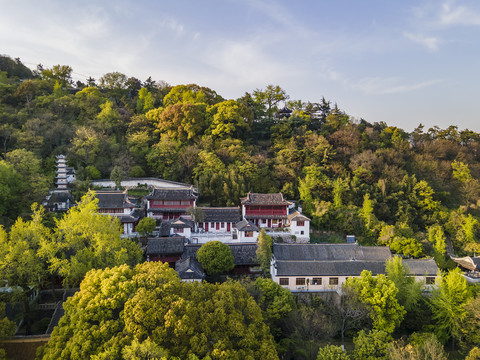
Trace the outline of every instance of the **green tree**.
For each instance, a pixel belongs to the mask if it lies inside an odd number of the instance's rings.
[[[148,91],[148,89],[144,87],[143,87],[139,90],[138,95],[136,107],[137,113],[145,113],[150,110],[154,108],[154,99],[152,93]]]
[[[122,239],[120,223],[117,218],[97,213],[98,207],[94,191],[88,191],[82,198],[76,207],[71,208],[61,219],[56,221],[56,225],[53,234],[55,241],[45,252],[50,264],[50,269],[53,273],[62,277],[65,286],[74,286],[79,284],[87,272],[92,269],[98,269],[125,264],[134,265],[142,259],[142,254],[138,245],[129,239]]]
[[[24,208],[23,195],[26,189],[26,185],[23,181],[21,175],[17,172],[13,166],[0,159],[0,218],[5,217],[14,220]]]
[[[32,207],[33,214],[30,221],[25,221],[19,218],[12,227],[8,235],[0,226],[0,278],[6,281],[8,285],[13,288],[18,287],[22,289],[21,298],[24,304],[25,319],[27,334],[30,334],[30,316],[29,297],[35,290],[39,290],[47,281],[48,277],[48,267],[41,250],[50,243],[51,235],[49,230],[43,225],[44,213],[44,209],[34,204]]]
[[[234,268],[234,259],[231,250],[229,246],[219,241],[211,241],[206,243],[201,246],[197,253],[198,260],[201,264],[204,270],[210,275],[215,275],[222,274],[228,272]]]
[[[227,282],[220,285],[181,282],[174,270],[164,263],[152,262],[141,264],[132,269],[125,265],[107,269],[90,271],[82,282],[80,291],[64,303],[65,315],[53,332],[49,342],[39,354],[40,359],[122,359],[122,353],[125,359],[149,359],[155,355],[175,359],[278,359],[273,340],[267,327],[263,322],[260,308],[239,283]]]
[[[258,245],[256,253],[257,260],[266,276],[269,276],[270,272],[270,264],[272,256],[273,238],[265,233],[265,229],[262,229],[258,237],[257,241]]]
[[[433,244],[433,246],[435,250],[438,254],[443,255],[446,253],[446,243],[445,238],[446,238],[445,234],[441,225],[437,224],[434,225],[428,228],[427,233],[428,239],[431,244]]]
[[[392,339],[389,333],[381,330],[373,330],[367,333],[362,329],[354,339],[354,343],[355,347],[352,355],[355,360],[389,359],[389,351],[390,343]]]
[[[25,194],[25,199],[29,206],[34,202],[40,202],[48,191],[49,180],[43,173],[41,165],[41,160],[33,153],[24,149],[16,149],[7,153],[5,156],[6,161],[14,166],[15,170],[21,175],[28,189]]]
[[[320,348],[316,359],[319,360],[348,360],[351,358],[350,357],[342,347],[334,345],[327,345],[325,346]]]
[[[277,109],[277,104],[281,102],[290,99],[285,90],[281,89],[279,85],[270,85],[272,84],[266,86],[265,90],[257,89],[252,93],[256,103],[261,104],[265,110],[267,116],[272,117]]]
[[[363,270],[359,278],[348,278],[343,287],[350,288],[356,292],[360,301],[368,306],[370,310],[369,316],[373,322],[373,328],[390,334],[394,331],[395,327],[399,325],[403,319],[405,312],[404,308],[398,302],[396,297],[398,291],[393,281],[389,280],[385,275],[380,274],[373,278],[371,271]]]
[[[363,204],[361,210],[359,210],[360,215],[364,222],[367,229],[371,229],[373,220],[374,220],[373,206],[373,202],[370,198],[370,194],[366,193],[364,196],[363,200]]]
[[[468,356],[464,359],[467,360],[479,360],[480,358],[480,349],[479,347],[476,347],[472,348],[468,354]]]
[[[292,293],[269,278],[257,278],[254,283],[247,283],[247,290],[253,297],[261,308],[264,320],[270,328],[273,335],[277,338],[282,335],[282,328],[286,318],[290,313],[296,307]]]
[[[452,340],[453,347],[455,340],[460,340],[462,335],[462,324],[467,314],[466,305],[471,297],[471,295],[468,289],[466,280],[462,275],[460,269],[457,268],[444,275],[438,285],[438,289],[433,292],[431,300],[432,311],[435,322],[433,329],[439,340],[445,343],[448,339]]]
[[[118,189],[121,187],[121,183],[124,177],[124,172],[121,166],[115,166],[112,170],[110,176],[110,180],[114,181],[116,189]]]
[[[393,282],[398,290],[396,297],[399,304],[404,307],[407,312],[413,311],[417,308],[422,296],[422,282],[417,282],[413,276],[409,276],[409,270],[408,265],[402,263],[402,258],[398,257],[393,257],[387,260],[386,265],[386,270],[387,278]]]
[[[6,316],[5,307],[5,303],[0,303],[0,340],[2,340],[11,336],[13,336],[16,328],[16,326],[15,322],[9,320]],[[4,349],[0,349],[0,360],[7,360],[6,353]]]
[[[419,334],[413,333],[408,344],[402,340],[394,341],[389,348],[390,360],[447,360],[448,356],[444,349],[442,344],[437,340],[434,334],[430,333]]]
[[[250,129],[251,122],[253,119],[247,117],[248,112],[244,109],[242,104],[238,104],[235,100],[229,100],[217,104],[207,109],[210,120],[210,127],[209,131],[214,137],[224,139],[222,138],[235,137],[242,137],[243,134]]]
[[[143,217],[139,222],[136,227],[136,231],[142,235],[143,236],[151,234],[155,229],[156,228],[156,224],[154,219],[149,217]]]
[[[43,70],[41,74],[43,79],[54,81],[58,81],[62,87],[67,87],[65,86],[70,85],[73,83],[71,75],[73,70],[70,66],[66,65],[54,65],[51,69],[47,69]]]

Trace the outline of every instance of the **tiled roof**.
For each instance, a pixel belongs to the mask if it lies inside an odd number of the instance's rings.
[[[241,199],[242,205],[291,205],[291,202],[284,200],[283,195],[280,193],[265,194],[259,193],[248,193],[246,197]]]
[[[410,275],[420,276],[427,275],[432,276],[436,276],[439,270],[434,259],[403,259],[402,262],[403,264],[408,266]]]
[[[52,205],[56,203],[63,203],[68,201],[73,202],[73,198],[69,190],[54,190],[51,195],[50,199],[47,202],[48,205]]]
[[[276,261],[277,276],[359,276],[363,270],[371,271],[373,275],[381,274],[385,274],[385,261],[356,261],[352,260],[338,261],[333,261],[330,260],[326,261]]]
[[[300,211],[295,210],[295,211],[289,214],[288,217],[289,221],[310,221],[310,219],[304,215],[299,212]]]
[[[243,220],[236,223],[236,227],[238,231],[260,231],[259,228],[249,221],[247,220]]]
[[[160,200],[193,200],[197,198],[196,194],[194,193],[193,189],[155,189],[152,193],[146,197],[147,199]]]
[[[230,248],[232,252],[234,258],[234,262],[236,266],[245,265],[258,265],[258,261],[257,263],[256,258],[257,243],[251,244],[227,244]],[[197,259],[196,254],[198,250],[201,246],[200,244],[189,244],[185,246],[184,257],[191,257]]]
[[[377,246],[379,247],[367,246],[360,246],[357,244],[273,244],[273,253],[276,260],[306,261],[349,260],[364,261],[368,260],[385,262],[391,255],[389,247]]]
[[[192,228],[194,227],[194,223],[191,219],[183,218],[185,217],[181,217],[171,223],[171,227],[176,228]]]
[[[235,223],[241,220],[241,215],[239,207],[203,207],[199,209],[203,210],[204,218],[203,222],[226,222]]]
[[[146,250],[147,255],[166,255],[181,254],[184,250],[184,246],[185,238],[180,236],[175,236],[173,237],[149,238],[147,244],[147,252]]]
[[[179,275],[181,279],[188,280],[194,280],[198,279],[202,280],[206,277],[200,263],[196,259],[189,257],[182,259],[178,260],[175,264],[175,269]]]
[[[96,191],[96,197],[99,201],[98,200],[98,205],[100,209],[123,208],[127,207],[128,208],[132,208],[136,206],[128,199],[127,194],[123,191]]]

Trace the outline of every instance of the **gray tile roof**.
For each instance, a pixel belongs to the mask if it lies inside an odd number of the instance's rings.
[[[389,247],[384,247],[360,246],[357,244],[273,244],[273,254],[276,260],[318,261],[337,260],[375,260],[385,262],[391,255]]]
[[[135,206],[128,198],[127,194],[122,191],[96,191],[96,197],[99,201],[98,202],[98,207],[101,209],[105,209],[120,208],[129,207],[131,208]]]
[[[149,238],[147,243],[147,247],[146,254],[149,255],[166,255],[183,254],[184,249],[185,238],[180,236],[174,236],[172,237]]]
[[[284,199],[281,193],[266,194],[258,193],[248,193],[246,197],[241,199],[242,205],[289,205],[292,204]]]
[[[235,265],[239,266],[242,265],[258,265],[258,261],[257,263],[256,258],[257,243],[251,244],[227,244],[231,249],[234,260]],[[185,246],[184,257],[191,257],[197,260],[196,254],[198,250],[201,246],[200,244],[189,244]]]
[[[189,228],[193,229],[194,227],[194,222],[191,220],[183,217],[179,217],[178,219],[172,222],[171,223],[171,227],[174,228]]]
[[[238,231],[260,231],[259,228],[249,221],[247,220],[243,220],[236,223],[236,227]]]
[[[146,197],[147,199],[160,200],[193,200],[197,198],[196,194],[194,193],[193,189],[155,189],[152,193]]]
[[[385,261],[363,261],[347,260],[333,261],[329,260],[325,261],[284,261],[276,261],[277,276],[359,276],[363,270],[367,270],[371,271],[373,275],[381,274],[385,274]]]
[[[181,279],[188,280],[196,280],[198,279],[203,280],[205,277],[205,273],[202,268],[201,264],[195,259],[190,257],[177,260],[175,264],[175,269],[179,275]]]
[[[225,222],[236,223],[241,220],[241,215],[240,208],[236,207],[202,207],[201,209],[204,214],[204,218],[203,222]]]
[[[310,221],[310,219],[301,213],[297,210],[295,210],[289,214],[288,217],[289,221]]]
[[[54,190],[51,195],[50,199],[47,202],[48,205],[52,205],[56,203],[61,203],[69,201],[73,204],[73,198],[69,190]]]
[[[402,262],[403,264],[408,266],[410,271],[410,275],[421,276],[425,275],[432,276],[436,276],[439,270],[434,259],[403,259]]]

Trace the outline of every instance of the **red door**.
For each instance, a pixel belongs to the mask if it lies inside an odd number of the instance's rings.
[[[270,229],[271,225],[271,219],[268,219],[268,226]]]
[[[209,223],[207,221],[204,226],[204,230],[207,231],[208,231],[209,227]]]
[[[217,222],[216,225],[216,230],[219,230],[220,228],[220,223]]]
[[[227,232],[230,232],[231,228],[231,224],[229,223],[227,223]]]

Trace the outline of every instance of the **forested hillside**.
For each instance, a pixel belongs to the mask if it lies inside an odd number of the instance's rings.
[[[480,134],[454,127],[424,129],[421,124],[411,133],[384,123],[372,123],[349,116],[332,101],[323,98],[314,103],[290,99],[285,90],[275,85],[249,91],[239,99],[225,99],[213,90],[196,84],[174,86],[149,78],[144,81],[116,72],[107,73],[99,79],[89,78],[85,83],[72,81],[72,68],[68,65],[58,65],[48,69],[39,65],[33,72],[18,60],[2,55],[0,62],[0,222],[8,226],[19,216],[28,215],[32,202],[41,201],[53,183],[55,155],[67,154],[70,165],[77,169],[77,198],[87,189],[89,180],[109,177],[114,169],[130,177],[151,176],[194,184],[199,188],[199,203],[217,206],[236,205],[247,192],[282,192],[287,199],[300,200],[305,214],[311,217],[313,228],[319,231],[317,240],[334,240],[346,234],[355,234],[362,243],[389,245],[393,251],[416,257],[434,253],[441,267],[446,248],[445,237],[451,239],[457,254],[479,252],[479,216]]]

